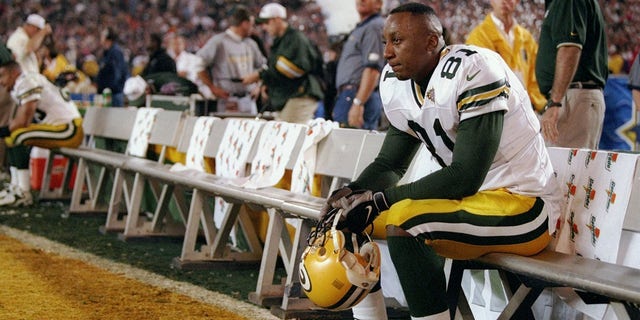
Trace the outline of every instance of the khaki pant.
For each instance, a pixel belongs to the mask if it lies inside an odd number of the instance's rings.
[[[306,124],[313,119],[314,114],[318,106],[318,100],[313,98],[305,97],[298,97],[289,99],[282,110],[275,115],[275,120],[302,124]]]
[[[552,146],[571,148],[580,148],[597,149],[602,131],[604,119],[605,105],[603,91],[596,89],[569,89],[563,101],[563,105],[560,109],[558,124],[559,135],[557,143]]]

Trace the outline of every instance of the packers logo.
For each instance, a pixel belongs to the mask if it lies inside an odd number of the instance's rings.
[[[304,291],[309,292],[311,291],[312,286],[309,277],[308,273],[304,264],[300,263],[299,270],[299,277],[300,283]]]

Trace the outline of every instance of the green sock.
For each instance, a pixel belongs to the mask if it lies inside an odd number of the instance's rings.
[[[420,317],[441,313],[448,309],[446,297],[446,281],[444,271],[444,258],[440,257],[428,246],[422,241],[418,239],[410,237],[394,236],[388,236],[387,241],[392,261],[397,271],[402,288],[409,307],[411,316]]]
[[[7,153],[9,165],[15,167],[19,169],[29,169],[30,152],[31,148],[30,146],[18,145],[7,149]]]

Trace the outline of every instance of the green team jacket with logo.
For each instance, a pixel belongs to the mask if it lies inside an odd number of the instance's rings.
[[[301,97],[308,96],[319,100],[325,97],[318,79],[309,73],[314,69],[319,58],[317,52],[309,39],[304,36],[301,32],[290,27],[289,26],[283,35],[274,39],[268,61],[268,68],[260,72],[260,77],[267,87],[271,105],[276,110],[281,110],[290,98]]]

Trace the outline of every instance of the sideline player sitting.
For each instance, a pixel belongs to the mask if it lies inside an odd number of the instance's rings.
[[[11,181],[0,193],[0,206],[25,206],[33,203],[30,188],[29,159],[31,145],[44,148],[67,147],[78,147],[83,140],[82,119],[75,105],[63,91],[54,85],[43,75],[36,73],[23,73],[20,67],[9,50],[5,46],[0,46],[0,85],[4,86],[11,94],[17,105],[13,117],[8,126],[0,127],[0,137],[5,139],[11,175]]]
[[[474,258],[490,252],[506,252],[531,256],[547,247],[557,220],[547,214],[558,213],[560,192],[553,177],[553,169],[541,135],[539,122],[534,113],[527,93],[515,74],[495,52],[474,46],[460,45],[445,46],[441,24],[432,7],[410,2],[391,10],[384,27],[384,56],[388,63],[381,75],[380,90],[385,112],[391,125],[378,156],[353,183],[335,192],[327,201],[328,205],[345,208],[347,212],[344,224],[350,231],[359,232],[373,223],[374,236],[387,239],[389,250],[413,319],[449,319],[443,258],[464,259]],[[442,168],[414,182],[399,186],[395,185],[404,173],[421,143],[425,144]],[[383,312],[372,318],[385,318]]]

